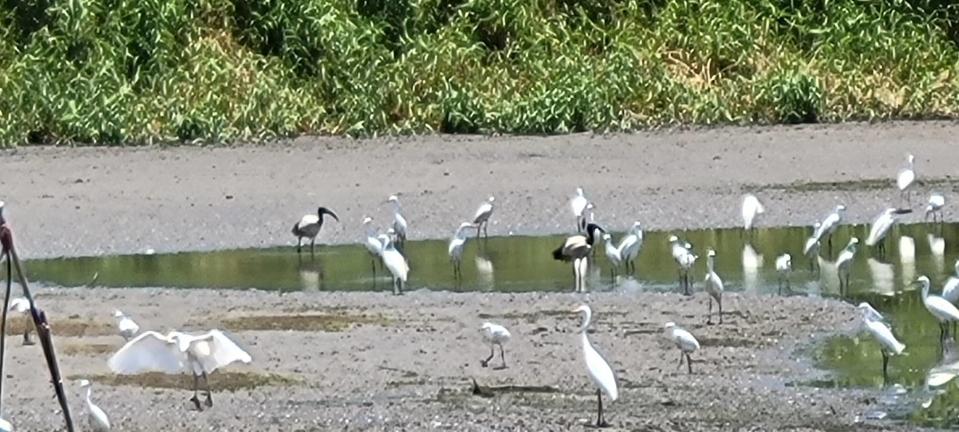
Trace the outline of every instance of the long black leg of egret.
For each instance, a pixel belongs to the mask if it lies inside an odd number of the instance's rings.
[[[722,298],[720,297],[721,298],[717,299],[719,314],[719,323],[722,324],[723,322],[723,315],[722,302]]]
[[[881,350],[883,361],[883,375],[884,381],[888,378],[887,373],[888,357],[884,350]]]
[[[680,369],[683,363],[685,357],[683,352],[681,351],[680,350],[679,362],[677,366],[677,369]]]
[[[711,320],[712,306],[712,298],[711,294],[708,298],[708,303],[707,324],[712,324]]]
[[[206,372],[203,372],[202,377],[203,377],[204,385],[206,393],[206,403],[207,407],[213,407],[212,396],[212,392],[208,380],[208,376]]]
[[[501,356],[502,364],[502,368],[504,369],[507,367],[505,359],[505,352],[504,348],[502,344],[500,344]]]
[[[599,389],[597,389],[598,411],[597,423],[596,426],[599,427],[607,427],[608,423],[606,422],[603,414],[602,397],[602,391]]]
[[[686,359],[686,363],[688,368],[688,373],[691,374],[692,374],[691,358],[689,354],[687,352],[685,355]]]
[[[310,246],[310,250],[312,256],[314,254],[315,246],[315,237],[311,239]]]
[[[194,394],[190,400],[194,403],[197,410],[202,412],[202,407],[198,398],[199,376],[194,373],[193,375],[194,379]]]
[[[481,363],[482,367],[487,367],[489,362],[494,356],[495,350],[495,346],[492,344],[490,344],[490,348],[491,350],[490,354],[486,359],[482,360],[481,359]]]
[[[302,237],[298,237],[297,252],[298,254],[301,253],[302,243]]]

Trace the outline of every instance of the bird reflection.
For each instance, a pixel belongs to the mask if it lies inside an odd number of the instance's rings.
[[[894,265],[887,263],[883,263],[872,257],[868,257],[867,262],[868,268],[870,273],[873,285],[873,290],[878,294],[885,296],[892,296],[895,292],[895,284]]]
[[[298,262],[298,272],[300,280],[300,284],[303,290],[309,292],[315,292],[321,290],[324,277],[322,266],[320,260],[312,258],[305,259],[301,258]]]
[[[494,287],[494,267],[492,262],[486,257],[477,254],[475,257],[475,261],[477,272],[478,281],[482,289],[492,290]]]
[[[937,273],[941,273],[944,269],[945,257],[945,240],[943,237],[937,236],[931,233],[927,233],[927,240],[933,260],[933,264]]]
[[[899,239],[899,243],[898,247],[899,251],[901,266],[901,277],[903,285],[910,285],[916,280],[915,271],[915,242],[913,238],[908,236],[901,236]]]
[[[743,283],[745,292],[757,292],[759,284],[759,271],[763,265],[763,256],[757,253],[753,247],[748,242],[743,246],[742,255]]]

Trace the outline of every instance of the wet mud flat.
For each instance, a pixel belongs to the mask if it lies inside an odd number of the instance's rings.
[[[579,317],[570,311],[584,301],[595,311],[590,339],[610,360],[618,378],[621,399],[606,405],[613,430],[783,430],[916,429],[886,421],[861,420],[876,405],[874,390],[823,389],[802,384],[822,377],[809,358],[816,343],[835,333],[855,332],[858,325],[853,307],[830,299],[726,294],[724,325],[705,325],[706,294],[608,293],[580,294],[498,294],[415,291],[399,296],[383,293],[329,293],[148,289],[42,288],[36,298],[54,322],[65,320],[64,332],[56,338],[75,416],[84,414],[77,381],[85,377],[94,380],[94,399],[108,414],[118,430],[147,431],[184,430],[273,430],[278,431],[365,430],[561,430],[586,428],[595,416],[595,393],[585,373],[577,332]],[[150,374],[118,378],[109,372],[105,360],[124,340],[99,329],[111,323],[115,306],[137,320],[143,329],[201,331],[216,326],[230,333],[254,358],[252,365],[234,365],[211,375],[214,406],[202,412],[191,411],[189,378]],[[21,430],[60,430],[60,421],[38,346],[21,346],[15,334],[9,341],[4,413]],[[487,320],[507,326],[514,336],[506,348],[507,369],[482,368],[479,361],[490,353],[478,329]],[[675,320],[699,338],[704,348],[693,354],[693,375],[677,367],[678,352],[662,335],[662,324]],[[80,323],[97,331],[72,331]]]

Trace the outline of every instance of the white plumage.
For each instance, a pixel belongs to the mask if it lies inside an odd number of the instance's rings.
[[[119,310],[114,310],[114,317],[117,323],[118,331],[121,336],[126,340],[130,340],[138,333],[140,328],[138,324]]]
[[[674,234],[667,239],[671,245],[671,252],[674,259],[677,263],[679,267],[680,284],[684,289],[685,294],[689,294],[690,285],[689,280],[689,272],[698,257],[690,251],[691,245],[685,242],[681,242]]]
[[[454,277],[461,277],[461,267],[462,255],[468,238],[465,230],[468,228],[477,228],[477,226],[469,222],[463,222],[456,230],[448,245],[448,253],[453,267]]]
[[[869,234],[865,242],[867,246],[872,247],[878,244],[880,245],[880,250],[884,249],[882,242],[896,222],[896,208],[887,208],[878,215],[871,226]]]
[[[915,179],[914,162],[914,156],[911,154],[907,154],[907,167],[900,170],[897,175],[897,186],[900,191],[904,191],[912,185]]]
[[[393,203],[394,209],[394,219],[392,227],[396,236],[398,243],[403,243],[407,240],[408,226],[407,219],[403,216],[400,202],[396,195],[392,195],[388,197],[388,202]]]
[[[833,212],[826,216],[812,236],[820,240],[826,235],[831,255],[831,239],[832,235],[840,225],[842,222],[844,213],[846,208],[842,203],[836,206]]]
[[[755,195],[751,194],[746,194],[743,199],[742,206],[742,216],[745,230],[750,230],[754,225],[754,223],[758,215],[762,214],[766,211],[763,206]]]
[[[630,265],[635,271],[635,265],[634,261],[637,257],[642,246],[644,236],[641,225],[639,221],[635,221],[630,230],[624,237],[620,239],[620,243],[617,247],[621,260],[629,272]]]
[[[392,274],[394,286],[394,293],[398,294],[402,293],[407,281],[410,268],[405,258],[393,245],[388,235],[382,234],[379,237],[380,241],[385,245],[381,255],[384,265]]]
[[[622,258],[620,249],[615,246],[609,233],[604,233],[603,235],[605,254],[610,263],[612,272],[614,276],[616,272],[621,265],[623,260]]]
[[[618,392],[616,380],[612,369],[609,364],[602,356],[592,345],[589,340],[587,334],[587,330],[591,321],[591,310],[588,305],[584,304],[573,311],[577,313],[583,313],[583,323],[579,330],[579,333],[583,351],[583,355],[587,373],[590,379],[597,388],[598,408],[597,426],[603,427],[607,425],[603,415],[602,402],[602,393],[605,393],[611,401],[615,401],[618,397]]]
[[[24,297],[18,297],[10,300],[7,311],[12,312],[20,315],[24,323],[23,345],[33,345],[34,343],[30,337],[31,329],[34,327],[30,313],[30,305],[28,300]]]
[[[102,409],[93,403],[91,399],[92,389],[92,384],[86,379],[80,381],[81,390],[86,390],[85,402],[87,413],[88,422],[90,429],[95,432],[106,432],[111,429],[111,425],[107,415]]]
[[[481,365],[486,368],[489,362],[493,358],[495,351],[495,346],[498,345],[501,350],[502,368],[506,368],[504,345],[510,340],[511,336],[510,332],[504,327],[500,325],[488,322],[484,322],[481,327],[484,339],[490,346],[491,351],[489,357],[484,360],[481,360]]]
[[[570,207],[573,214],[577,220],[577,232],[581,232],[586,226],[585,212],[589,203],[588,199],[585,196],[582,188],[578,187],[576,190],[576,194],[570,201]]]
[[[724,287],[723,282],[719,275],[715,272],[715,258],[716,254],[713,249],[709,249],[707,253],[707,273],[705,279],[705,291],[709,294],[709,298],[707,318],[707,324],[711,324],[712,301],[715,299],[718,305],[719,315],[719,322],[721,325],[723,321],[722,308],[722,295],[724,291]]]
[[[880,344],[880,350],[883,360],[883,377],[887,376],[888,356],[902,354],[906,346],[898,341],[888,326],[882,322],[882,317],[872,306],[867,303],[863,302],[856,308],[861,312],[864,325],[866,329]]]
[[[845,293],[849,288],[850,268],[854,257],[857,251],[857,246],[859,242],[858,238],[852,237],[846,247],[840,253],[836,261],[836,266],[840,284],[840,294]]]
[[[951,303],[955,303],[959,298],[959,260],[957,260],[954,265],[955,274],[949,277],[945,283],[941,296]]]
[[[371,267],[374,278],[376,273],[376,261],[380,259],[385,245],[380,239],[379,236],[378,229],[372,226],[373,218],[366,216],[363,220],[363,225],[365,228],[365,237],[363,245],[370,255],[371,259]]]
[[[922,286],[921,293],[923,302],[926,308],[940,323],[941,332],[944,336],[945,330],[944,323],[953,322],[959,321],[959,310],[951,303],[942,297],[929,294],[930,287],[931,283],[928,277],[924,276],[920,276],[916,281]]]
[[[483,202],[476,211],[472,222],[477,226],[477,237],[480,233],[480,229],[483,229],[484,236],[488,236],[487,229],[489,219],[494,209],[493,204],[495,198],[491,195],[487,201]]]
[[[8,421],[6,419],[0,418],[0,432],[12,432],[13,430],[13,425]],[[2,201],[0,201],[0,209],[2,209]]]
[[[792,270],[791,255],[787,253],[777,257],[775,264],[776,270],[779,276],[779,290],[781,294],[784,281],[788,290],[790,285],[789,280],[789,275]]]
[[[942,210],[945,204],[945,200],[944,195],[938,192],[933,192],[930,196],[925,211],[925,216],[926,220],[931,214],[933,217],[933,221],[936,222],[936,215],[938,215],[940,223],[943,219]]]
[[[666,337],[673,342],[675,346],[681,351],[679,366],[681,366],[684,358],[686,359],[689,373],[692,373],[691,360],[690,354],[700,348],[700,344],[692,334],[678,326],[672,322],[667,322],[664,326],[664,332]]]

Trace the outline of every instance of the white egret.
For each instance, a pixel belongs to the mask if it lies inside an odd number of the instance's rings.
[[[618,247],[621,259],[626,268],[626,272],[635,273],[635,260],[639,253],[643,243],[644,235],[641,225],[639,221],[635,221],[630,230],[620,241]],[[629,270],[631,266],[632,271]]]
[[[779,294],[782,294],[783,285],[785,284],[787,291],[791,289],[790,284],[789,275],[792,270],[791,255],[787,253],[786,253],[776,258],[775,264],[776,270],[779,276]]]
[[[396,236],[396,240],[397,244],[401,245],[405,244],[408,232],[408,224],[406,219],[403,215],[401,205],[397,196],[398,195],[392,195],[388,197],[387,203],[393,203],[394,211],[394,218],[392,227]]]
[[[574,310],[574,313],[583,313],[583,323],[578,331],[581,341],[587,374],[597,389],[598,412],[596,426],[599,427],[607,427],[608,425],[603,415],[602,394],[604,393],[609,397],[610,401],[615,401],[618,397],[618,392],[616,380],[612,369],[606,359],[593,347],[588,338],[587,331],[591,321],[591,310],[588,305],[584,304]]]
[[[582,188],[578,187],[576,190],[576,194],[570,201],[570,207],[574,216],[577,218],[577,232],[582,232],[585,228],[587,224],[585,216],[585,212],[589,203],[588,199],[585,196]]]
[[[339,222],[339,219],[335,213],[325,207],[319,207],[316,214],[309,214],[302,217],[299,222],[295,223],[292,229],[292,234],[296,236],[298,240],[297,248],[297,252],[301,253],[302,242],[303,238],[310,238],[311,253],[314,253],[315,240],[319,233],[324,222],[324,215],[329,215]]]
[[[837,273],[840,285],[840,294],[841,296],[848,292],[849,288],[850,270],[853,259],[857,251],[859,241],[857,237],[852,237],[847,245],[839,254],[836,261]]]
[[[933,222],[936,222],[936,215],[938,215],[940,224],[943,220],[943,216],[942,211],[945,204],[945,199],[943,194],[938,192],[934,192],[929,196],[928,204],[925,209],[925,215],[924,219],[927,220],[931,214],[933,217]]]
[[[723,281],[715,271],[715,258],[716,254],[713,249],[709,249],[707,253],[707,273],[705,279],[705,291],[709,294],[708,303],[707,324],[712,324],[711,317],[713,300],[715,299],[718,305],[719,323],[723,324],[722,305],[722,296],[724,289]]]
[[[897,209],[893,208],[885,208],[875,219],[870,228],[869,233],[865,242],[866,246],[873,247],[878,245],[879,256],[883,256],[885,252],[885,238],[891,229],[897,221]]]
[[[882,317],[872,306],[867,303],[863,302],[856,308],[861,312],[863,322],[867,330],[880,344],[880,349],[883,359],[883,377],[887,377],[888,355],[901,355],[906,346],[896,339],[890,328],[881,321]]]
[[[35,343],[30,337],[32,327],[34,326],[30,312],[30,305],[28,300],[22,296],[11,300],[7,310],[10,312],[14,312],[22,317],[24,330],[22,345],[34,345]]]
[[[913,183],[916,177],[914,166],[914,156],[911,154],[907,154],[907,166],[898,172],[896,182],[898,188],[906,201],[907,207],[909,206],[909,194],[908,190]]]
[[[119,310],[114,310],[114,317],[117,323],[118,330],[121,337],[128,341],[134,337],[138,333],[140,328],[138,324]]]
[[[924,305],[929,312],[939,321],[940,331],[940,340],[944,339],[949,322],[954,322],[959,321],[959,309],[947,300],[939,296],[929,294],[930,287],[931,283],[928,277],[922,275],[915,281],[921,285],[921,294]]]
[[[10,422],[3,418],[0,418],[0,432],[12,432],[13,430],[13,426]],[[0,218],[0,223],[2,223],[2,218]],[[0,204],[2,204],[2,201],[0,201]]]
[[[376,275],[376,261],[380,259],[385,245],[379,238],[378,230],[372,226],[373,218],[366,216],[363,220],[363,224],[366,230],[366,236],[364,242],[364,246],[370,255],[371,259],[371,267],[374,279]]]
[[[108,360],[108,366],[116,374],[135,374],[152,371],[169,374],[192,373],[194,380],[194,393],[190,401],[194,403],[197,410],[203,410],[198,398],[199,378],[203,378],[206,396],[206,406],[212,406],[212,397],[207,375],[218,369],[235,362],[250,363],[253,358],[220,330],[214,329],[200,335],[194,335],[173,331],[165,335],[152,331],[144,332],[126,344]]]
[[[804,245],[803,253],[809,260],[811,272],[813,270],[818,257],[821,243],[820,242],[820,238],[816,235],[819,231],[821,224],[820,222],[816,222],[813,226],[813,235],[807,239]]]
[[[90,430],[97,432],[106,432],[111,429],[111,425],[107,415],[101,408],[94,404],[91,399],[92,389],[92,385],[90,381],[84,379],[79,382],[81,389],[86,391],[85,399],[85,403],[87,411],[87,416]]]
[[[664,332],[666,337],[674,343],[681,353],[678,367],[681,367],[685,358],[688,369],[688,373],[692,374],[691,360],[690,353],[694,352],[700,348],[700,344],[692,334],[672,322],[667,322],[664,326]]]
[[[564,261],[573,261],[575,291],[583,291],[585,287],[585,278],[587,270],[587,257],[592,249],[597,232],[607,232],[597,224],[591,223],[587,225],[585,235],[579,234],[568,237],[563,244],[552,252],[553,259]]]
[[[667,239],[671,246],[671,253],[679,267],[679,282],[686,295],[690,294],[689,272],[698,257],[692,253],[690,244],[685,242],[680,242],[677,236],[673,235]]]
[[[494,208],[493,203],[495,199],[493,196],[490,196],[487,201],[483,202],[478,208],[474,216],[473,222],[477,227],[477,238],[480,234],[480,230],[482,229],[484,237],[488,237],[488,222]]]
[[[832,255],[832,244],[831,239],[833,234],[842,222],[846,208],[844,204],[840,204],[835,207],[833,212],[826,216],[812,236],[821,240],[825,234],[827,237],[827,243],[829,250],[829,254]]]
[[[742,206],[742,216],[744,224],[744,229],[747,233],[754,227],[754,223],[758,215],[762,214],[766,211],[763,206],[756,196],[752,194],[747,194],[743,197]]]
[[[959,259],[954,263],[955,274],[948,278],[944,285],[942,293],[942,297],[951,303],[955,303],[959,298]]]
[[[481,327],[484,336],[484,340],[490,344],[491,351],[489,357],[481,361],[481,364],[484,368],[488,366],[490,360],[494,357],[495,351],[495,346],[500,346],[502,365],[499,369],[504,369],[507,367],[505,357],[504,345],[510,340],[511,336],[510,332],[504,327],[500,325],[488,322],[484,322]]]
[[[469,222],[463,222],[456,230],[448,245],[448,253],[453,269],[454,277],[458,280],[462,277],[461,268],[462,255],[468,238],[466,233],[466,229],[471,228],[476,228],[478,231],[478,226]]]
[[[406,284],[410,268],[404,256],[395,248],[389,235],[381,234],[379,238],[384,247],[381,255],[383,263],[392,276],[393,282],[394,294],[401,294]]]
[[[606,256],[610,263],[611,278],[615,281],[615,277],[618,270],[623,261],[620,249],[615,246],[612,240],[611,234],[605,232],[602,237],[604,241],[605,251]]]

